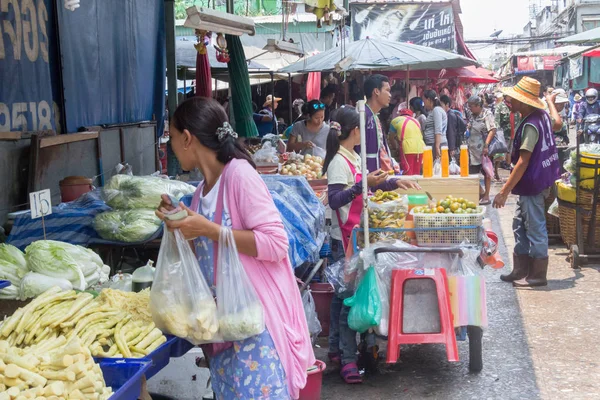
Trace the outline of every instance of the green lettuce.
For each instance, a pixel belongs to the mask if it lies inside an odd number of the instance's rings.
[[[63,278],[71,282],[74,288],[82,291],[87,288],[82,266],[85,260],[81,261],[81,247],[63,242],[48,240],[41,240],[32,243],[26,248],[25,253],[29,269],[40,274],[55,278]]]
[[[142,177],[126,175],[115,175],[108,181],[103,190],[103,195],[107,204],[113,208],[118,209],[156,209],[160,204],[162,195],[167,194],[178,200],[186,195],[191,194],[195,191],[194,187],[181,181],[165,179],[157,177],[147,176]]]
[[[0,244],[0,264],[1,264],[7,267],[9,266],[14,269],[14,273],[18,278],[22,278],[28,271],[27,264],[23,253],[19,249],[14,246],[7,244]]]
[[[20,289],[20,299],[23,300],[36,297],[54,286],[59,286],[64,291],[73,290],[73,285],[69,280],[62,278],[57,278],[51,277],[34,272],[30,272],[25,275],[21,282]]]
[[[145,241],[152,237],[161,226],[161,221],[155,214],[154,210],[148,209],[139,209],[137,210],[111,211],[98,214],[95,218],[94,225],[97,232],[103,239],[107,240],[130,243],[136,243]]]

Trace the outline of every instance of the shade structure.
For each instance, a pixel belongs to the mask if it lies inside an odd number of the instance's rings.
[[[595,58],[600,57],[600,50],[598,47],[597,49],[591,50],[586,52],[582,54],[584,57]]]
[[[412,79],[442,79],[455,78],[464,83],[477,84],[490,84],[497,83],[500,81],[492,76],[493,72],[483,68],[478,68],[475,66],[468,66],[459,68],[447,69],[434,71],[430,70],[411,71],[409,77]],[[407,71],[394,71],[396,72],[384,73],[394,79],[406,79]]]
[[[380,39],[367,38],[349,43],[346,47],[344,55],[338,47],[301,60],[280,70],[282,73],[340,71],[365,70],[379,71],[422,70],[440,70],[446,68],[455,68],[476,65],[476,61],[456,54],[423,46]]]
[[[593,29],[558,40],[557,43],[566,44],[580,44],[587,43],[600,42],[600,28]]]
[[[231,86],[230,84],[232,107],[234,111],[235,128],[238,134],[242,137],[258,137],[258,131],[253,119],[252,101],[248,70],[244,50],[239,36],[228,35],[225,35],[229,50],[230,60],[227,65],[229,70]]]

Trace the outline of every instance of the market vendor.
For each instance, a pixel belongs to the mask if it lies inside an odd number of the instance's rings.
[[[482,99],[478,96],[472,96],[468,101],[468,106],[472,116],[468,126],[470,135],[467,142],[469,150],[469,158],[470,162],[469,171],[470,174],[478,174],[480,173],[484,175],[484,189],[480,196],[480,205],[490,205],[490,199],[491,182],[492,176],[483,169],[484,157],[488,157],[489,151],[489,145],[495,136],[497,127],[494,116],[490,110],[484,107]]]
[[[505,206],[509,193],[519,196],[513,222],[515,245],[513,257],[513,269],[510,274],[500,276],[503,281],[512,283],[517,287],[547,286],[548,254],[548,236],[545,213],[545,200],[550,193],[551,187],[559,176],[559,159],[553,135],[551,118],[545,110],[545,104],[536,95],[540,89],[540,82],[525,76],[518,84],[511,88],[504,88],[503,92],[511,98],[513,109],[521,114],[523,119],[515,135],[512,158],[516,163],[510,177],[494,200],[494,208],[501,208]],[[555,95],[551,95],[546,98],[550,113],[555,115],[556,109],[554,105]]]
[[[361,141],[358,113],[354,107],[346,106],[335,111],[332,116],[331,128],[327,139],[327,153],[324,163],[323,172],[327,173],[329,205],[333,211],[331,230],[331,245],[334,262],[343,259],[350,243],[350,236],[355,226],[359,224],[363,207],[362,198],[362,178],[360,157],[354,149]],[[332,299],[329,344],[329,357],[331,361],[342,365],[341,375],[346,383],[360,383],[362,378],[357,366],[357,354],[356,332],[349,328],[348,319],[349,307],[343,305],[343,299],[336,296]],[[399,188],[408,189],[421,189],[414,181],[389,178],[388,172],[377,169],[366,176],[367,184],[371,190],[391,191]],[[372,347],[376,345],[374,335],[367,335],[367,346]]]
[[[552,109],[548,108],[551,118],[553,125],[553,131],[555,136],[560,139],[565,145],[569,145],[568,128],[567,123],[568,119],[565,110],[566,107],[569,103],[569,99],[564,89],[555,89],[551,94],[554,99],[554,103],[556,114],[552,116]]]
[[[275,111],[278,107],[279,103],[282,99],[272,95],[268,95],[263,105],[263,108],[259,112],[254,114],[253,118],[257,127],[258,132],[261,137],[271,133],[274,134],[278,134],[278,125],[277,120],[275,115]]]
[[[243,266],[263,306],[266,329],[263,333],[240,342],[202,346],[208,356],[213,390],[217,399],[254,398],[260,394],[275,399],[297,399],[301,388],[305,387],[307,376],[306,371],[315,363],[302,301],[288,257],[288,239],[279,213],[265,184],[256,171],[249,155],[236,140],[237,136],[229,124],[224,110],[214,99],[195,97],[180,104],[171,119],[170,134],[173,150],[184,171],[199,168],[205,178],[198,187],[190,208],[185,207],[188,217],[178,221],[165,220],[164,211],[174,209],[167,196],[163,196],[163,202],[157,215],[164,220],[169,230],[179,229],[186,239],[191,240],[202,271],[208,282],[212,282],[216,263],[215,249],[222,226],[232,229]]]
[[[402,109],[398,117],[391,121],[390,126],[390,134],[397,135],[399,146],[399,159],[403,175],[420,175],[423,161],[422,157],[425,145],[419,123],[413,116],[412,110]]]
[[[298,153],[307,154],[311,154],[317,156],[324,157],[328,133],[329,133],[329,125],[324,122],[326,105],[318,100],[312,100],[302,105],[302,115],[306,118],[294,124],[289,137],[287,148],[288,153],[294,151]]]

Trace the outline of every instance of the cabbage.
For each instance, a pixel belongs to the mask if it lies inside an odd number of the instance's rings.
[[[167,194],[178,200],[186,195],[194,193],[195,187],[180,181],[172,180],[149,176],[139,177],[127,175],[115,175],[108,181],[103,190],[103,195],[107,204],[113,208],[120,209],[156,209],[160,204],[162,195]]]
[[[23,253],[19,249],[14,246],[7,244],[0,244],[0,264],[7,266],[11,266],[15,272],[14,274],[19,278],[23,278],[28,271],[27,264]]]
[[[18,287],[14,285],[10,285],[10,286],[0,290],[0,300],[11,300],[18,299],[19,297],[19,289]]]
[[[64,291],[72,290],[73,286],[69,280],[62,278],[57,278],[51,277],[34,272],[28,272],[21,282],[20,289],[20,299],[24,300],[35,297],[43,293],[47,290],[55,286],[59,287]]]
[[[134,243],[146,241],[154,235],[161,226],[161,221],[155,214],[154,210],[142,209],[138,210],[111,211],[98,214],[95,218],[94,225],[97,232],[103,239],[108,240],[121,242]]]

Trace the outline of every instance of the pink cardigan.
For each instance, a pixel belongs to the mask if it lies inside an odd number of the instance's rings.
[[[227,207],[232,221],[232,228],[238,230],[252,230],[255,236],[257,251],[257,258],[240,254],[241,261],[264,306],[266,326],[273,339],[277,351],[286,373],[290,395],[296,400],[299,396],[299,391],[306,385],[307,369],[314,365],[315,360],[301,298],[292,268],[288,259],[288,239],[279,213],[263,180],[247,161],[234,159],[228,164],[223,172]]]

